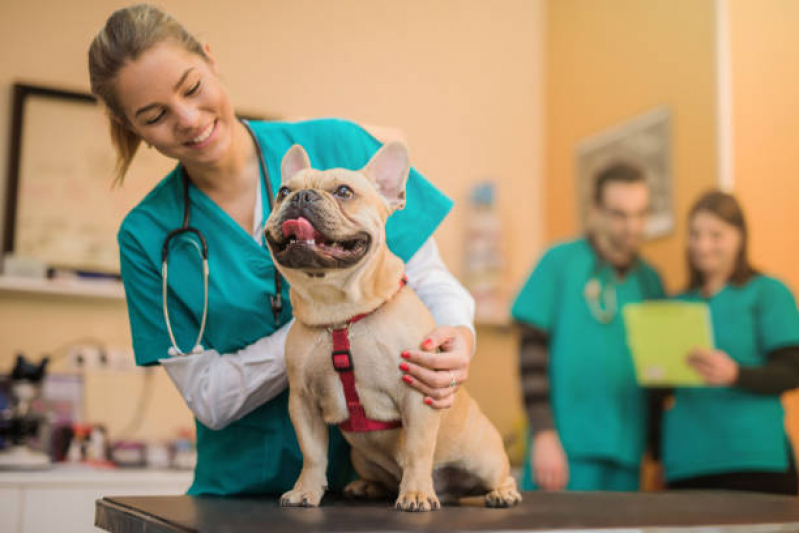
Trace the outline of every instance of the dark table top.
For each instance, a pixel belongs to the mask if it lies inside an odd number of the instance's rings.
[[[395,511],[390,501],[370,502],[350,502],[326,496],[320,508],[281,508],[274,497],[240,497],[234,498],[175,496],[131,497],[106,497],[97,501],[95,525],[109,531],[132,533],[200,532],[223,533],[227,532],[332,531],[564,531],[677,531],[750,532],[799,531],[799,498],[746,493],[699,491],[654,493],[612,493],[588,492],[556,493],[528,492],[519,506],[509,509],[488,509],[476,506],[446,507],[436,512],[410,513]]]

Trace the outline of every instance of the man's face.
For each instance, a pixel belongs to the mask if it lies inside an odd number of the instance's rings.
[[[613,252],[620,255],[631,256],[636,254],[642,242],[646,221],[650,211],[650,197],[649,190],[646,184],[642,182],[627,183],[623,182],[610,182],[605,185],[599,205],[595,205],[595,231],[612,248]]]

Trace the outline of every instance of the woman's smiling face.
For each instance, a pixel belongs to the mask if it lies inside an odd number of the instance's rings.
[[[688,251],[690,260],[694,267],[706,276],[721,273],[731,274],[735,267],[736,260],[741,252],[742,240],[741,231],[711,212],[699,210],[689,221]]]
[[[165,41],[154,46],[121,68],[115,82],[117,98],[132,130],[146,142],[168,157],[175,158],[188,165],[211,165],[220,161],[230,148],[236,119],[227,93],[219,80],[215,61],[206,46],[207,59],[186,50],[175,42]]]

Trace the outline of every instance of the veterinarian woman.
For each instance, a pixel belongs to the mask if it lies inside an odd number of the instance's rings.
[[[172,17],[153,7],[140,5],[114,12],[89,48],[89,67],[92,91],[107,106],[121,181],[141,142],[177,161],[177,166],[127,216],[118,232],[121,264],[137,364],[162,364],[196,417],[198,461],[190,494],[282,493],[292,487],[301,467],[301,456],[287,411],[287,384],[284,360],[284,342],[292,315],[285,281],[282,285],[282,310],[275,299],[275,270],[263,243],[262,226],[269,213],[269,188],[278,191],[282,156],[294,143],[304,145],[315,168],[362,168],[381,144],[357,125],[336,119],[294,123],[245,123],[234,117],[234,107],[218,76],[218,66],[208,46],[201,45]],[[411,350],[406,381],[423,392],[431,408],[448,408],[457,385],[466,379],[474,343],[472,299],[444,267],[431,236],[451,206],[451,202],[414,170],[407,182],[407,208],[389,219],[387,237],[390,248],[406,262],[409,281],[439,323],[422,350]],[[162,290],[162,247],[170,231],[183,227],[186,212],[208,244],[207,322],[204,318],[205,292],[199,237],[187,231],[168,242],[168,283]],[[348,449],[337,429],[331,429],[329,483],[339,489],[351,476]],[[195,339],[205,324],[203,338]]]
[[[689,217],[688,258],[690,277],[688,291],[679,297],[684,300],[705,302],[710,306],[716,350],[698,349],[689,354],[689,363],[699,371],[708,387],[676,389],[674,405],[664,415],[662,454],[665,476],[670,488],[727,489],[797,494],[797,478],[792,451],[784,427],[785,414],[780,399],[781,394],[799,385],[799,316],[794,298],[788,288],[776,279],[760,274],[751,267],[747,253],[747,228],[741,207],[732,195],[712,191],[700,198],[691,210]]]

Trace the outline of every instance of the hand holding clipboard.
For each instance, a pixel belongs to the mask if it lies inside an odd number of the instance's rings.
[[[712,355],[706,355],[714,352],[712,327],[709,307],[703,302],[653,301],[626,305],[622,310],[628,345],[635,365],[637,382],[642,386],[668,386],[693,387],[706,385],[706,380],[697,368],[715,367]]]

